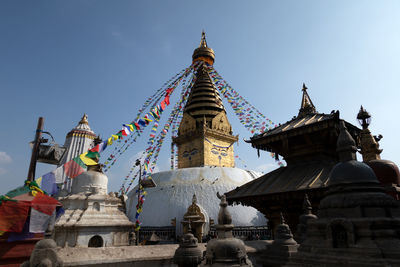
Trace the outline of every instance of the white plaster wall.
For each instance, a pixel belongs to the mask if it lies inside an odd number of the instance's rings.
[[[182,227],[181,223],[184,214],[191,203],[193,194],[197,195],[197,203],[201,205],[207,213],[210,218],[217,224],[217,220],[220,200],[216,196],[217,192],[222,194],[253,180],[256,173],[251,174],[243,169],[224,167],[198,167],[194,168],[186,168],[156,173],[152,175],[153,179],[156,183],[157,187],[147,189],[148,194],[144,203],[143,210],[139,219],[142,223],[142,226],[170,226],[173,218],[177,218],[177,235],[182,234]],[[263,215],[253,208],[240,205],[228,207],[233,219],[233,224],[237,226],[255,226],[266,225],[267,221]],[[136,187],[128,193],[127,208],[128,217],[134,222],[135,218],[137,200]]]

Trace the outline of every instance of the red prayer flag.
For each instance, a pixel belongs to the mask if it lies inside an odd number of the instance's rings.
[[[52,215],[57,205],[61,206],[61,204],[55,199],[49,196],[42,193],[38,192],[32,202],[32,208],[37,209],[35,210],[39,211],[48,215]]]
[[[165,99],[161,102],[161,106],[162,110],[165,110]]]
[[[64,170],[65,174],[71,178],[74,178],[79,175],[83,172],[84,172],[84,168],[83,168],[77,163],[73,160],[72,160],[64,164]]]
[[[88,151],[95,152],[101,152],[99,151],[100,149],[100,144],[97,145]]]
[[[20,232],[23,230],[29,211],[30,207],[30,203],[25,201],[20,201],[16,202],[12,201],[3,201],[0,207],[0,231],[9,232]]]
[[[169,105],[170,103],[170,97],[171,96],[167,95],[164,100],[165,100],[166,105]]]

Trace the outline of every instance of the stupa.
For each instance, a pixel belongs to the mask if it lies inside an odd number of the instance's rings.
[[[142,229],[147,226],[158,227],[171,226],[171,220],[176,220],[176,235],[182,235],[187,227],[188,220],[183,217],[192,203],[193,195],[196,195],[196,205],[200,206],[197,218],[204,218],[204,223],[192,224],[192,233],[202,233],[207,234],[210,227],[210,221],[216,220],[218,216],[218,199],[215,193],[229,191],[258,177],[256,172],[235,168],[233,144],[239,139],[233,132],[220,96],[206,69],[205,64],[213,65],[214,61],[214,51],[208,47],[205,36],[203,31],[199,47],[195,49],[192,57],[193,61],[202,64],[197,70],[195,83],[192,88],[184,110],[182,121],[179,127],[178,135],[172,139],[178,148],[178,169],[151,174],[158,187],[147,189],[146,201],[140,217],[142,224]],[[238,226],[266,225],[266,219],[254,208],[238,205],[231,208],[232,217]],[[137,201],[136,187],[128,195],[127,208],[130,219],[134,221]],[[195,235],[201,240],[201,236]]]
[[[71,190],[71,194],[64,197],[59,197],[59,200],[62,204],[65,212],[55,224],[53,234],[53,238],[56,242],[57,246],[64,247],[110,247],[131,245],[130,235],[133,230],[133,224],[125,214],[123,199],[118,197],[112,192],[107,194],[108,177],[102,173],[100,165],[89,166],[88,171],[84,172],[73,179]]]
[[[64,145],[67,149],[67,150],[60,162],[59,165],[60,166],[92,148],[95,143],[96,135],[89,125],[88,118],[87,114],[84,114],[78,124],[66,135],[66,139]],[[68,193],[71,192],[72,180],[67,177],[63,172],[58,179],[62,185],[62,189]]]

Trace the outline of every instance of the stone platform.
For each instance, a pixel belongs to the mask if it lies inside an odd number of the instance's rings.
[[[131,246],[92,248],[87,247],[61,248],[57,247],[55,250],[60,260],[60,264],[65,267],[70,266],[78,266],[103,267],[120,266],[124,267],[128,266],[133,267],[151,267],[164,266],[162,267],[177,266],[173,262],[173,258],[175,251],[178,247],[178,244],[168,244],[164,245]],[[266,245],[272,241],[258,240],[255,241],[245,241],[246,251],[250,259],[255,263],[256,263],[259,254],[261,254],[265,249]],[[206,243],[200,243],[199,246],[203,252],[206,250]],[[260,266],[262,265],[253,264],[253,266]]]

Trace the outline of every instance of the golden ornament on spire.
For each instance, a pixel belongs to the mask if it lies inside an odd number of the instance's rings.
[[[202,61],[205,62],[210,65],[213,65],[215,57],[214,50],[208,47],[204,30],[202,32],[202,35],[199,47],[194,50],[192,57],[193,63],[198,61]]]
[[[202,32],[202,35],[199,47],[207,47],[207,44],[204,29]]]
[[[85,112],[79,123],[80,124],[84,124],[88,125],[88,117],[86,113]]]
[[[303,83],[303,87],[302,89],[303,93],[301,105],[298,116],[303,116],[316,113],[316,109],[314,105],[311,100],[310,96],[308,95],[307,90],[308,89],[305,84],[306,83]]]

